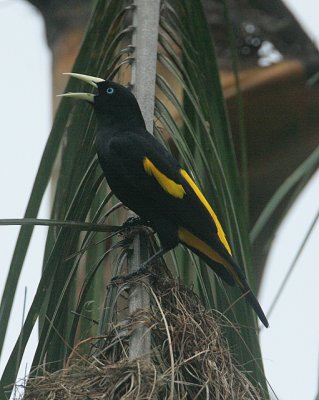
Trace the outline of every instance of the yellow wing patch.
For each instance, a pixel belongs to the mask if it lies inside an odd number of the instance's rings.
[[[164,174],[163,174],[146,156],[143,161],[144,170],[145,170],[148,175],[153,176],[165,191],[171,195],[176,198],[182,199],[185,195],[185,191],[182,185],[175,182],[169,178]]]
[[[201,202],[207,210],[211,216],[217,228],[217,233],[220,240],[223,244],[231,256],[233,254],[232,253],[224,232],[222,227],[217,217],[217,216],[208,202],[195,183],[189,175],[185,170],[181,169],[180,172],[181,174],[191,187]],[[202,253],[206,254],[205,252]]]
[[[178,230],[178,236],[181,242],[188,246],[197,250],[210,259],[224,266],[228,273],[232,276],[239,286],[244,289],[244,287],[241,281],[233,267],[218,253],[211,247],[206,243],[190,232],[186,229],[181,226]]]

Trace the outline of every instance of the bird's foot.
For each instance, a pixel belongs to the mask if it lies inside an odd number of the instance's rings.
[[[150,263],[144,263],[135,271],[131,273],[124,275],[121,276],[121,275],[114,276],[111,280],[112,283],[114,283],[118,281],[122,281],[124,282],[136,277],[143,275],[149,272],[148,270],[149,270]]]
[[[169,250],[164,248],[159,250],[155,253],[147,260],[143,263],[140,266],[137,270],[124,276],[116,276],[111,279],[112,283],[118,280],[126,281],[134,277],[136,277],[142,275],[146,273],[149,273],[149,267],[153,264],[155,260],[164,255],[164,254]]]
[[[147,221],[143,220],[144,219],[138,216],[130,216],[122,225],[122,227],[126,229],[127,228],[132,228],[138,226],[147,225]]]

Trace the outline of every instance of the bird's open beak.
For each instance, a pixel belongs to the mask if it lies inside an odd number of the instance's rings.
[[[64,73],[64,75],[68,75],[88,83],[96,88],[97,88],[97,83],[103,82],[105,80],[104,79],[87,75],[80,74],[76,73]],[[88,93],[77,93],[69,92],[67,93],[58,95],[58,97],[70,97],[78,99],[80,99],[88,101],[91,103],[95,102],[94,101],[94,94]]]

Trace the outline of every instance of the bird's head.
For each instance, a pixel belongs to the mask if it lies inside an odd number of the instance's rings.
[[[77,93],[71,92],[59,95],[61,97],[69,97],[86,101],[93,105],[96,114],[99,121],[103,123],[114,124],[114,122],[125,123],[126,120],[129,123],[134,123],[134,120],[137,120],[138,124],[144,126],[144,122],[137,100],[131,91],[127,88],[119,84],[109,80],[105,80],[101,78],[75,73],[67,73],[65,74],[88,83],[96,88],[98,92],[97,94],[87,93]]]

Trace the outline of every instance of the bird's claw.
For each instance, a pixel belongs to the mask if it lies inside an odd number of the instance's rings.
[[[143,225],[143,222],[141,217],[137,216],[132,216],[128,218],[122,225],[123,228],[131,228],[137,226]]]
[[[114,276],[111,280],[112,283],[114,283],[118,281],[122,281],[124,282],[136,277],[143,275],[148,272],[149,266],[148,264],[144,265],[143,263],[139,268],[139,269],[133,272],[126,275],[121,276],[121,275]]]

